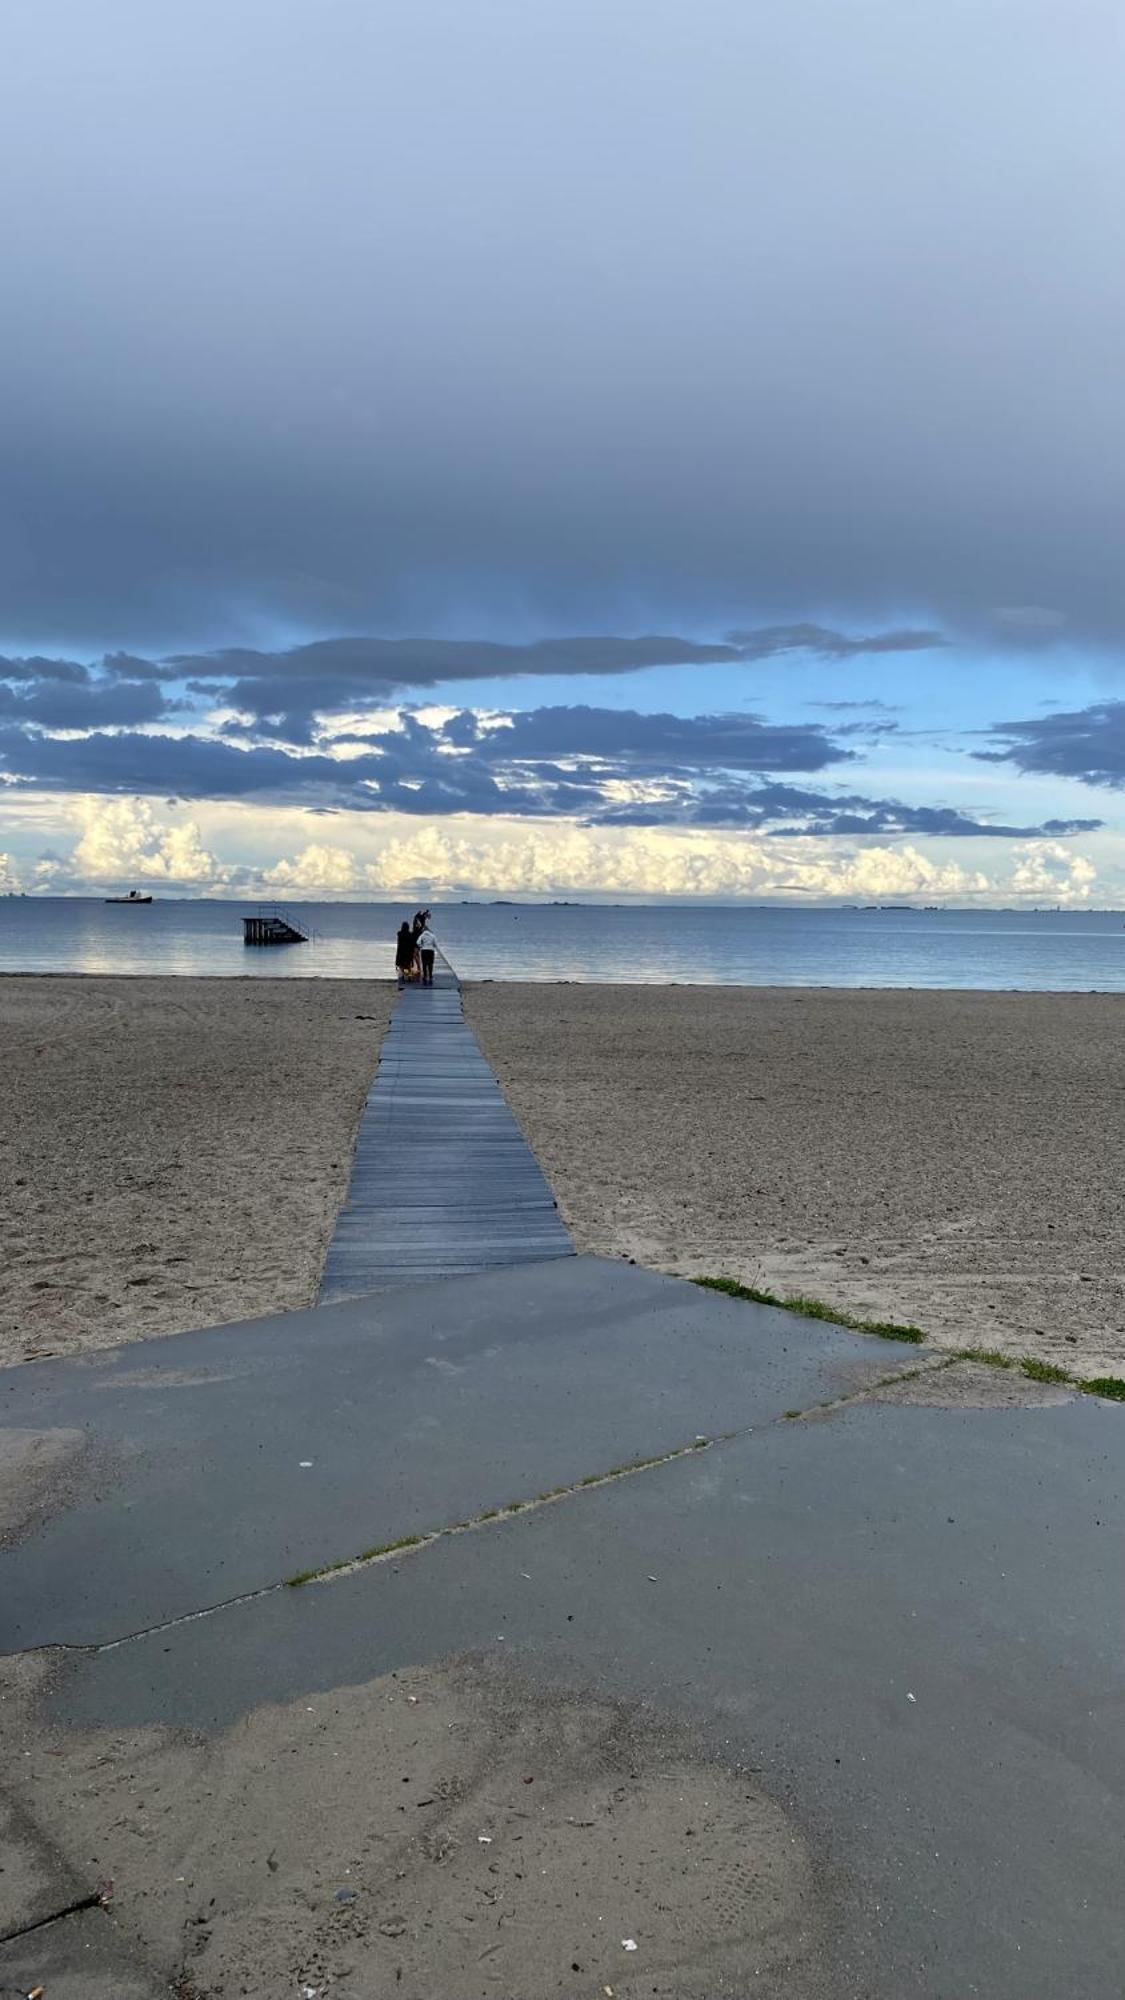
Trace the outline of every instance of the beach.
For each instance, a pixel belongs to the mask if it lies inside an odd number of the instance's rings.
[[[6,1636],[0,1665],[0,1829],[13,1857],[0,1882],[0,1986],[133,1993],[435,1993],[793,1994],[921,1992],[936,1948],[953,1969],[940,1990],[1003,1992],[1014,1937],[1054,1951],[1049,1984],[1080,1950],[1112,1955],[1115,1839],[1106,1702],[1075,1715],[1068,1688],[1094,1682],[1113,1651],[1113,1550],[1113,1410],[1058,1383],[939,1357],[570,1259],[390,1293],[168,1354],[97,1355],[94,1349],[304,1305],[314,1298],[394,989],[357,981],[16,976],[0,981],[7,1078],[0,1167],[4,1360],[81,1353],[80,1368],[13,1370],[0,1440],[0,1551]],[[1123,1373],[1119,1000],[1103,997],[538,985],[472,987],[466,1015],[552,1182],[580,1250],[817,1297],[842,1310],[917,1324],[937,1344],[1029,1354],[1080,1375]],[[965,1907],[957,1843],[965,1824],[983,1828],[988,1910]],[[1084,1793],[1058,1787],[1054,1746],[1070,1730]],[[1066,1931],[1036,1886],[1060,1867]],[[1001,1560],[1006,1617],[980,1623]],[[1002,1760],[992,1753],[1014,1714],[1033,1718]],[[426,1128],[441,1180],[441,1109]],[[109,1953],[96,1986],[84,1953]]]
[[[533,984],[483,984],[466,989],[467,1016],[552,1184],[578,1248],[680,1274],[729,1276],[783,1295],[806,1294],[861,1316],[915,1324],[935,1343],[1033,1355],[1082,1375],[1125,1374],[1125,1227],[1118,1194],[1125,1176],[1125,1001],[1114,996]],[[0,1361],[14,1362],[262,1315],[311,1303],[348,1174],[353,1136],[395,996],[389,984],[367,981],[16,976],[0,980],[7,1095],[0,1139]]]
[[[0,1034],[4,1051],[4,1115],[0,1123],[0,1365],[72,1352],[305,1306],[315,1295],[326,1245],[347,1184],[353,1137],[393,1001],[390,984],[361,981],[13,976],[0,979]]]
[[[1119,1195],[1125,1172],[1125,1006],[1115,995],[801,989],[480,984],[466,992],[467,1014],[555,1191],[578,1248],[686,1275],[723,1275],[785,1295],[806,1294],[863,1317],[914,1323],[936,1344],[1030,1355],[1086,1377],[1125,1373],[1125,1225]]]

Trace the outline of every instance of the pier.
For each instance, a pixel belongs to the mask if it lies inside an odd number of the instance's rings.
[[[408,985],[399,997],[360,1124],[347,1195],[330,1245],[319,1296],[321,1303],[400,1283],[466,1274],[573,1255],[573,1246],[546,1179],[464,1017],[458,978],[443,962],[430,989]]]
[[[305,943],[310,942],[310,934],[294,923],[286,913],[275,908],[270,910],[261,910],[255,915],[243,917],[244,944],[248,946],[260,946]]]

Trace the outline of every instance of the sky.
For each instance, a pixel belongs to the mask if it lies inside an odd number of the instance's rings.
[[[168,894],[393,897],[499,895],[1125,906],[1125,231],[1124,14],[1103,0],[478,0],[36,0],[12,10],[0,83],[0,394],[0,887],[90,895],[135,882]]]

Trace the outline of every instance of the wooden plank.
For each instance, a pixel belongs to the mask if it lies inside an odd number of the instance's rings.
[[[432,989],[409,986],[399,995],[357,1137],[348,1192],[329,1248],[319,1294],[322,1303],[394,1285],[556,1259],[575,1254],[549,1186],[465,1020],[455,974],[439,970]]]

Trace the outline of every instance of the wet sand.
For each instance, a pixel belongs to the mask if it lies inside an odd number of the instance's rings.
[[[481,1660],[422,1666],[256,1710],[215,1738],[158,1728],[52,1729],[34,1707],[49,1662],[27,1654],[0,1664],[0,1710],[8,1753],[4,1795],[80,1880],[113,1876],[115,1924],[191,2000],[315,1993],[353,2000],[384,1993],[457,2000],[492,1994],[542,2000],[561,1994],[705,2000],[722,1993],[818,2000],[832,1989],[825,1975],[826,1908],[811,1852],[795,1823],[751,1778],[704,1755],[690,1733],[640,1705],[545,1691],[529,1679]]]
[[[977,1346],[1041,1358],[1084,1376],[1125,1373],[1125,1212],[1125,998],[1106,995],[485,984],[466,992],[467,1013],[553,1186],[579,1247],[677,1273],[726,1275],[785,1294],[805,1293],[865,1316],[911,1322],[944,1347]]]
[[[4,1106],[0,1132],[0,1365],[305,1306],[313,1300],[328,1239],[347,1184],[354,1133],[393,1001],[389,982],[15,976],[0,979],[0,1043],[4,1052]]]

